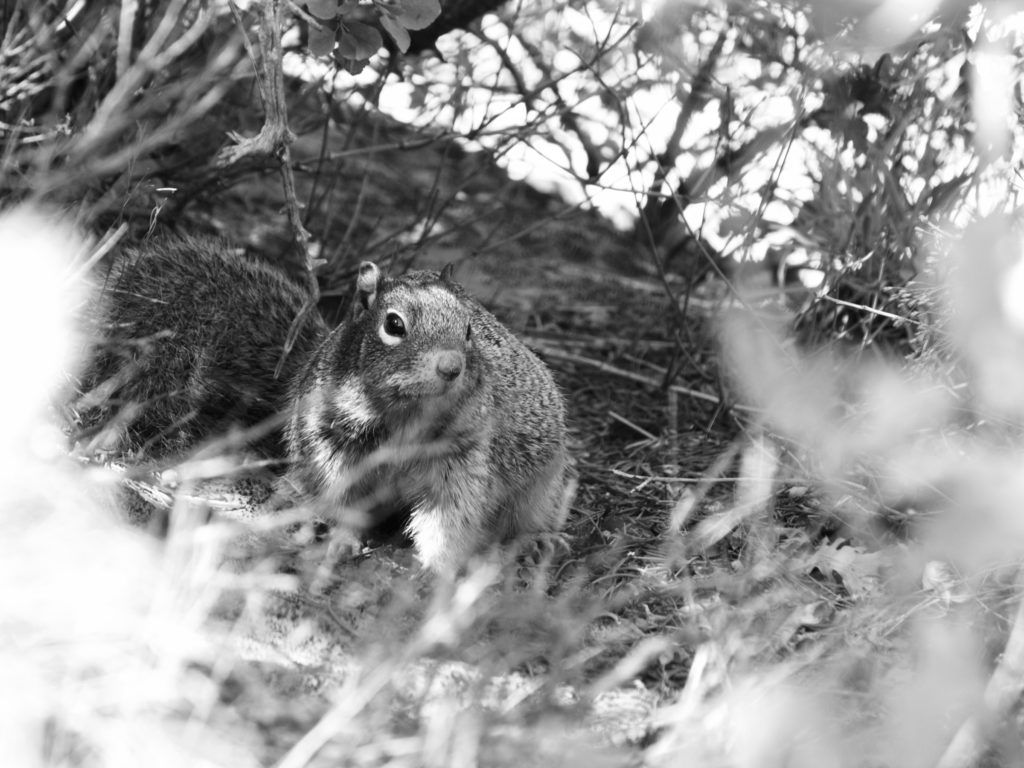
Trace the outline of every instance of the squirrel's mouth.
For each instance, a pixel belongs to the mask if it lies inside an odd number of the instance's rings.
[[[461,389],[462,378],[453,381],[446,381],[442,379],[406,379],[396,382],[392,376],[391,384],[397,398],[407,402],[445,397]]]
[[[392,399],[385,416],[392,429],[407,435],[423,435],[433,431],[451,421],[453,412],[458,408],[459,399],[451,397],[450,386],[449,391],[438,394],[431,394],[420,391],[414,394],[407,393]]]

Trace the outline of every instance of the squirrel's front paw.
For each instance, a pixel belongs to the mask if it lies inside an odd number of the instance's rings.
[[[524,534],[514,541],[514,550],[517,562],[525,565],[536,566],[549,563],[559,555],[567,555],[571,550],[569,539],[565,533],[559,531]]]

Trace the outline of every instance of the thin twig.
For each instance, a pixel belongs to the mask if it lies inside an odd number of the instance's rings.
[[[735,478],[726,478],[725,474],[727,470],[733,463],[741,447],[740,441],[734,439],[725,450],[721,452],[702,477],[697,479],[697,488],[691,493],[680,498],[671,513],[666,533],[671,535],[682,530],[687,523],[691,514],[700,504],[710,491],[713,485],[718,482],[728,482]]]
[[[639,480],[647,482],[656,482],[668,484],[693,484],[706,483],[710,485],[718,483],[735,483],[748,481],[752,478],[740,476],[678,476],[656,475],[643,475],[613,468],[610,474],[629,480]]]
[[[630,420],[614,411],[609,411],[608,414],[612,419],[617,421],[640,434],[649,440],[656,441],[658,437],[644,429]]]
[[[128,231],[128,225],[123,223],[113,232],[108,232],[83,264],[75,269],[67,278],[68,284],[77,284],[92,270],[93,266],[116,246]]]
[[[825,294],[821,298],[836,304],[879,316],[903,323],[907,323],[921,326],[921,322],[910,317],[897,315],[886,311],[856,303],[843,300]]]
[[[595,368],[603,372],[638,382],[654,389],[663,389],[662,383],[641,374],[625,370],[604,362],[561,350],[553,346],[543,345],[539,347],[545,356]],[[721,405],[722,401],[719,397],[675,384],[670,384],[667,389],[683,395]],[[757,413],[760,409],[739,404],[735,404],[730,407]]]

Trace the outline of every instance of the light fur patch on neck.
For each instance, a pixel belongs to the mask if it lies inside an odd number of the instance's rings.
[[[365,428],[372,424],[377,418],[365,389],[359,380],[355,378],[347,378],[336,391],[333,398],[334,402],[339,412],[351,426],[358,428]]]

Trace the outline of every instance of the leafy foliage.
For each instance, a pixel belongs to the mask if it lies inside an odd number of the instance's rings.
[[[340,64],[351,71],[359,71],[359,62],[370,58],[383,46],[383,39],[375,28],[363,22],[351,18],[359,9],[357,0],[317,0],[306,4],[310,14],[318,21],[310,24],[309,37],[309,50],[314,56],[321,57],[329,55],[337,48]],[[399,51],[404,53],[410,46],[409,30],[422,30],[431,24],[442,12],[438,0],[398,0],[398,2],[374,2],[373,7],[378,16],[380,25],[392,38]]]

